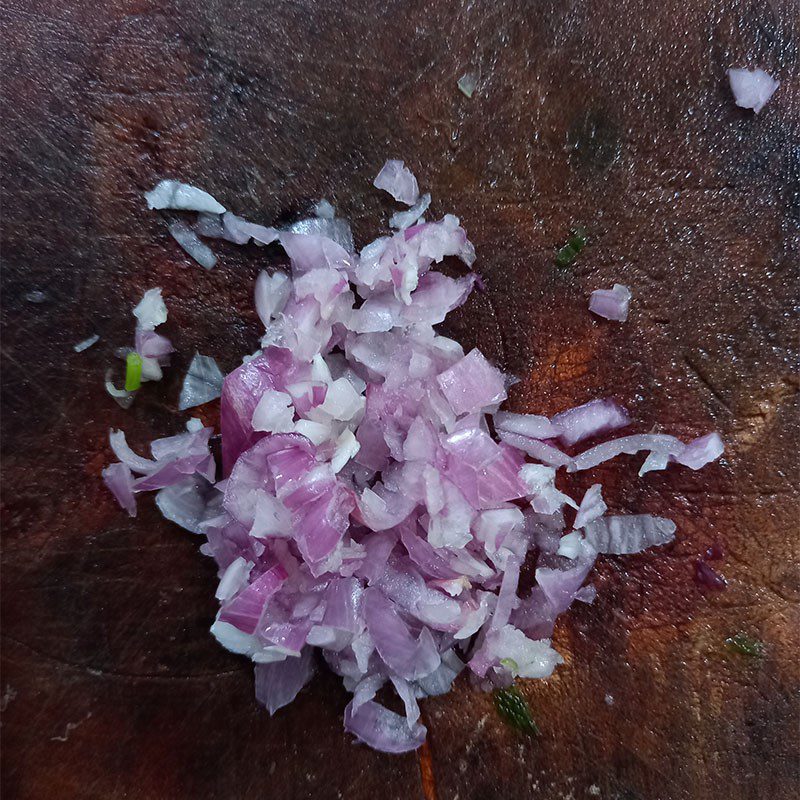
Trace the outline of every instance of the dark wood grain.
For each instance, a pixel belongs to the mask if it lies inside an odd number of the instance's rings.
[[[799,718],[797,318],[800,203],[800,8],[795,0],[539,0],[371,0],[197,0],[191,3],[142,0],[3,0],[3,319],[2,782],[4,799],[345,798],[500,800],[603,797],[619,800],[784,800],[797,795]],[[665,553],[604,560],[597,569],[598,601],[575,609],[558,626],[555,642],[567,661],[550,680],[524,684],[543,736],[523,741],[499,722],[487,697],[461,682],[453,693],[423,704],[430,735],[423,782],[417,755],[391,758],[354,745],[340,727],[346,694],[327,672],[273,719],[254,703],[250,667],[212,642],[214,574],[193,538],[162,521],[149,500],[130,522],[100,486],[108,426],[124,427],[135,446],[177,429],[185,417],[174,410],[182,374],[195,348],[230,368],[257,343],[258,328],[250,301],[253,278],[269,256],[256,249],[221,247],[219,268],[208,274],[186,260],[142,201],[141,192],[166,175],[197,182],[238,212],[267,222],[294,219],[324,195],[352,220],[359,242],[376,235],[390,207],[368,184],[386,156],[406,158],[434,199],[435,212],[458,212],[475,242],[488,289],[452,318],[451,331],[523,378],[511,397],[515,408],[549,414],[599,395],[613,395],[633,410],[637,429],[692,435],[717,427],[729,445],[724,460],[698,474],[678,469],[636,480],[633,459],[571,480],[576,490],[600,479],[612,510],[664,513],[678,522],[679,541]],[[164,383],[144,390],[129,413],[118,409],[102,391],[102,376],[115,348],[131,340],[130,306],[152,285],[164,286],[178,355]],[[740,64],[765,67],[783,84],[759,117],[733,106],[723,71]],[[587,293],[617,280],[631,286],[635,300],[627,325],[605,324],[586,313]],[[727,593],[706,594],[692,581],[693,562],[714,540],[724,543]],[[551,256],[574,222],[589,229],[591,243],[571,270],[557,270]],[[727,653],[722,641],[741,630],[765,641],[766,658],[753,660]],[[456,91],[455,80],[467,69],[480,70],[480,84],[471,101]],[[95,331],[102,342],[81,355],[71,345]]]

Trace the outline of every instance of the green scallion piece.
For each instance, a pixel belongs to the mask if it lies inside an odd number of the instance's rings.
[[[126,362],[125,390],[130,392],[138,390],[141,386],[142,368],[143,363],[142,358],[137,352],[131,352],[127,355]]]
[[[539,729],[532,717],[528,703],[516,687],[512,686],[506,689],[498,689],[494,691],[494,703],[499,716],[508,724],[526,735],[535,736],[539,734]]]
[[[587,243],[588,239],[585,229],[579,227],[573,229],[567,243],[578,253],[584,248]]]
[[[584,228],[573,228],[566,244],[557,251],[555,259],[556,266],[563,267],[569,266],[583,249],[587,243],[588,239]]]
[[[765,656],[765,647],[763,643],[743,633],[739,633],[725,640],[726,647],[731,650],[738,653],[752,657],[759,658]]]

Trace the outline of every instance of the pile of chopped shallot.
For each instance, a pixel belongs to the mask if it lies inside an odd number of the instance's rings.
[[[349,226],[323,201],[314,217],[281,231],[235,217],[205,191],[169,180],[146,195],[151,207],[197,212],[195,220],[169,223],[172,235],[207,268],[216,260],[202,237],[263,245],[278,242],[291,261],[291,272],[260,273],[255,285],[255,305],[265,330],[258,350],[224,378],[212,358],[196,355],[180,396],[182,410],[221,396],[221,464],[216,464],[208,445],[214,430],[191,418],[184,433],[152,442],[150,459],[135,454],[118,431],[109,438],[119,462],[104,470],[105,481],[122,506],[135,516],[137,493],[154,490],[162,515],[205,539],[199,550],[218,563],[220,610],[210,631],[224,647],[255,662],[255,696],[271,713],[291,702],[313,674],[315,649],[353,695],[343,715],[346,730],[375,749],[396,754],[419,747],[426,737],[417,700],[447,692],[463,669],[484,689],[509,686],[518,678],[547,678],[562,660],[550,642],[556,618],[575,601],[591,603],[596,591],[585,583],[598,554],[630,554],[674,540],[675,523],[649,515],[607,515],[599,483],[576,500],[556,488],[556,472],[587,470],[620,454],[646,453],[639,475],[673,465],[696,470],[723,453],[721,439],[715,432],[687,443],[665,434],[610,436],[631,422],[625,410],[610,399],[598,399],[550,418],[500,410],[512,380],[475,349],[466,354],[459,343],[435,331],[450,311],[464,303],[476,282],[474,249],[456,216],[425,221],[430,195],[421,195],[414,175],[400,161],[389,161],[374,182],[409,209],[393,214],[391,231],[356,251]],[[154,380],[173,345],[153,330],[167,318],[160,291],[150,290],[137,308],[136,365]],[[625,320],[631,295],[625,286],[594,292],[591,309],[610,320]],[[381,688],[392,686],[406,708],[404,717],[374,699]],[[466,264],[461,277],[448,277],[433,268],[449,256]],[[532,590],[519,591],[522,563],[536,571]],[[586,449],[580,443],[603,436],[607,440]]]

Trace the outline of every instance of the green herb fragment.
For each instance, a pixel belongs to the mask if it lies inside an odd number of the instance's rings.
[[[763,643],[743,633],[739,633],[725,640],[726,647],[733,651],[747,656],[759,658],[765,656],[765,647]]]
[[[578,228],[574,228],[571,232],[570,238],[568,240],[568,245],[574,249],[578,253],[584,248],[588,241],[588,238],[585,229],[580,227]]]
[[[500,664],[510,671],[514,673],[518,672],[519,668],[517,663],[514,659],[510,658],[505,658],[500,660]]]
[[[529,736],[539,735],[539,729],[533,719],[527,702],[516,687],[512,687],[505,689],[498,689],[494,691],[494,704],[499,715],[506,723]]]
[[[127,355],[126,362],[125,390],[130,392],[138,390],[141,386],[142,366],[143,365],[142,358],[137,352],[131,352]]]
[[[557,251],[555,259],[556,266],[563,267],[569,266],[583,249],[587,243],[588,239],[584,228],[574,228],[571,232],[570,236],[566,244]]]
[[[556,255],[555,262],[557,266],[562,267],[569,266],[574,260],[578,253],[569,245],[566,245],[558,250]]]

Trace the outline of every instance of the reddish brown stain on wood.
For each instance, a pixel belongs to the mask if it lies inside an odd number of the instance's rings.
[[[418,755],[422,785],[423,793],[426,800],[437,800],[438,796],[436,790],[432,755],[430,745],[427,740],[418,750]]]
[[[575,609],[559,623],[554,642],[567,661],[550,680],[523,686],[543,735],[523,742],[496,719],[490,698],[460,681],[452,694],[424,702],[431,768],[439,800],[511,800],[600,796],[620,800],[785,800],[798,791],[798,499],[797,266],[800,255],[800,31],[795,0],[555,2],[304,0],[298,2],[117,0],[103,4],[43,1],[4,7],[3,217],[2,780],[4,798],[190,798],[423,798],[426,790],[417,755],[390,758],[353,744],[340,725],[347,693],[324,671],[291,707],[270,718],[254,701],[250,666],[212,642],[214,571],[192,537],[163,522],[149,501],[130,522],[99,484],[109,427],[123,427],[137,447],[184,424],[175,408],[181,379],[195,349],[233,369],[258,340],[251,286],[260,266],[279,257],[254,248],[219,247],[220,265],[209,274],[187,261],[140,198],[160,177],[198,182],[240,213],[264,223],[294,219],[325,196],[352,220],[359,243],[375,237],[392,209],[369,183],[386,157],[404,157],[434,197],[434,213],[457,212],[475,242],[487,288],[449,321],[449,331],[521,378],[511,397],[514,408],[551,414],[596,396],[614,396],[631,410],[637,431],[656,429],[687,437],[718,428],[728,444],[724,460],[699,473],[675,469],[638,479],[633,458],[568,480],[578,494],[598,480],[613,511],[667,514],[678,522],[679,540],[665,553],[603,560],[597,570],[598,601]],[[102,373],[132,332],[131,305],[154,284],[164,287],[177,354],[163,384],[146,387],[130,412],[119,410],[102,391]],[[762,66],[783,82],[759,117],[733,106],[724,72],[736,65]],[[590,291],[617,281],[633,288],[632,316],[624,326],[596,320],[585,310]],[[717,539],[725,545],[726,593],[706,594],[692,580],[693,562]],[[552,255],[575,223],[587,228],[591,240],[570,270],[556,269]],[[765,642],[767,654],[756,662],[728,652],[722,642],[741,630]],[[458,92],[455,81],[469,67],[482,75],[472,100]],[[80,355],[71,346],[95,331],[102,341]],[[35,290],[46,296],[40,305],[25,300]]]

